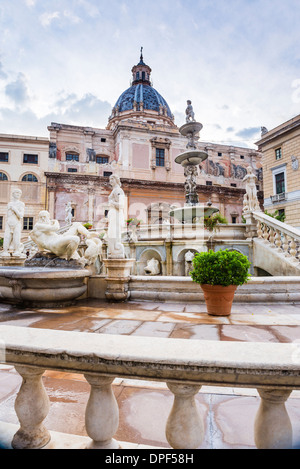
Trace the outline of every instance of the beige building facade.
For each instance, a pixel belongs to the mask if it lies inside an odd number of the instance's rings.
[[[285,222],[295,227],[300,229],[300,114],[273,129],[262,134],[262,138],[257,142],[258,148],[262,153],[263,176],[264,182],[264,208],[270,213],[278,212],[285,215]]]
[[[0,134],[0,239],[4,235],[7,213],[7,205],[10,200],[12,189],[17,188],[21,189],[22,193],[21,199],[25,204],[25,214],[23,220],[22,238],[26,239],[40,210],[44,209],[47,203],[46,199],[47,193],[45,172],[48,168],[49,142],[48,138],[35,137],[16,135]]]

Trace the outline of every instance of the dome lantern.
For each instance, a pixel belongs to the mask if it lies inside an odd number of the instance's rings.
[[[141,49],[140,62],[132,68],[132,74],[133,76],[132,85],[135,85],[141,83],[151,86],[150,76],[151,72],[152,71],[150,67],[144,63],[143,58],[143,52],[142,54],[143,47],[141,47]]]

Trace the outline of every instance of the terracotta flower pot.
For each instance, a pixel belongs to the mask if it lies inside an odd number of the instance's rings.
[[[221,316],[226,316],[230,315],[234,296],[237,286],[233,285],[226,286],[201,284],[201,287],[203,291],[207,309],[208,314],[212,315]]]

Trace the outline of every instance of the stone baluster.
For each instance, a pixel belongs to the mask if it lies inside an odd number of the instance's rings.
[[[50,406],[49,399],[42,382],[42,377],[44,370],[29,366],[16,366],[16,371],[22,376],[23,381],[15,401],[15,410],[21,426],[14,436],[12,442],[12,447],[16,449],[38,449],[44,447],[50,440],[50,434],[43,424],[43,422],[49,411]]]
[[[289,416],[286,410],[285,403],[291,393],[291,390],[258,389],[261,398],[261,402],[256,416],[254,429],[255,435],[255,443],[258,449],[283,449],[292,448],[292,428]]]
[[[258,219],[257,224],[257,230],[258,238],[262,238],[263,237],[262,224]]]
[[[282,248],[285,256],[288,256],[289,255],[288,250],[289,246],[288,237],[286,234],[283,234],[282,244]]]
[[[173,406],[166,425],[166,438],[173,449],[195,449],[199,447],[203,440],[204,436],[204,428],[203,421],[196,406],[195,397],[201,387],[200,385],[191,385],[167,383],[168,387],[174,395],[174,399]]]
[[[85,420],[86,430],[88,434],[93,441],[88,445],[88,449],[119,449],[119,443],[112,438],[118,429],[119,421],[119,408],[112,389],[112,383],[115,377],[85,374],[85,378],[91,386],[91,390],[86,409]]]
[[[275,232],[273,228],[271,226],[270,231],[270,239],[269,237],[270,244],[272,248],[275,248],[275,243],[274,245],[275,237]]]
[[[277,249],[280,250],[281,250],[281,232],[279,230],[275,230],[276,233],[275,238],[275,244]]]
[[[297,262],[298,262],[297,255],[297,243],[295,239],[291,237],[290,248],[290,256],[292,257],[292,261]]]
[[[269,234],[269,228],[265,223],[263,226],[263,237],[266,243],[268,242]]]

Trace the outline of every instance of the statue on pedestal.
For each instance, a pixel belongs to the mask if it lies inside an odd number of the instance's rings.
[[[192,104],[191,105],[191,100],[187,100],[186,117],[186,121],[187,123],[191,121],[194,122],[195,122],[195,117]]]
[[[125,200],[125,196],[124,192],[121,187],[120,178],[116,175],[110,175],[109,181],[112,187],[112,191],[108,199],[109,212],[108,213],[108,229],[107,233],[108,253],[108,258],[115,259],[125,259],[124,247],[121,241],[122,229],[123,231],[125,223],[124,216]]]
[[[12,190],[11,199],[7,206],[7,218],[5,232],[4,234],[3,251],[1,255],[3,257],[8,257],[11,255],[14,257],[26,257],[22,250],[21,238],[22,224],[25,209],[25,205],[20,199],[23,191],[17,188]]]
[[[246,193],[244,197],[243,206],[243,211],[244,213],[248,213],[254,211],[260,211],[260,208],[257,196],[256,179],[257,179],[253,172],[252,168],[249,166],[247,169],[247,173],[242,182],[246,182]]]

